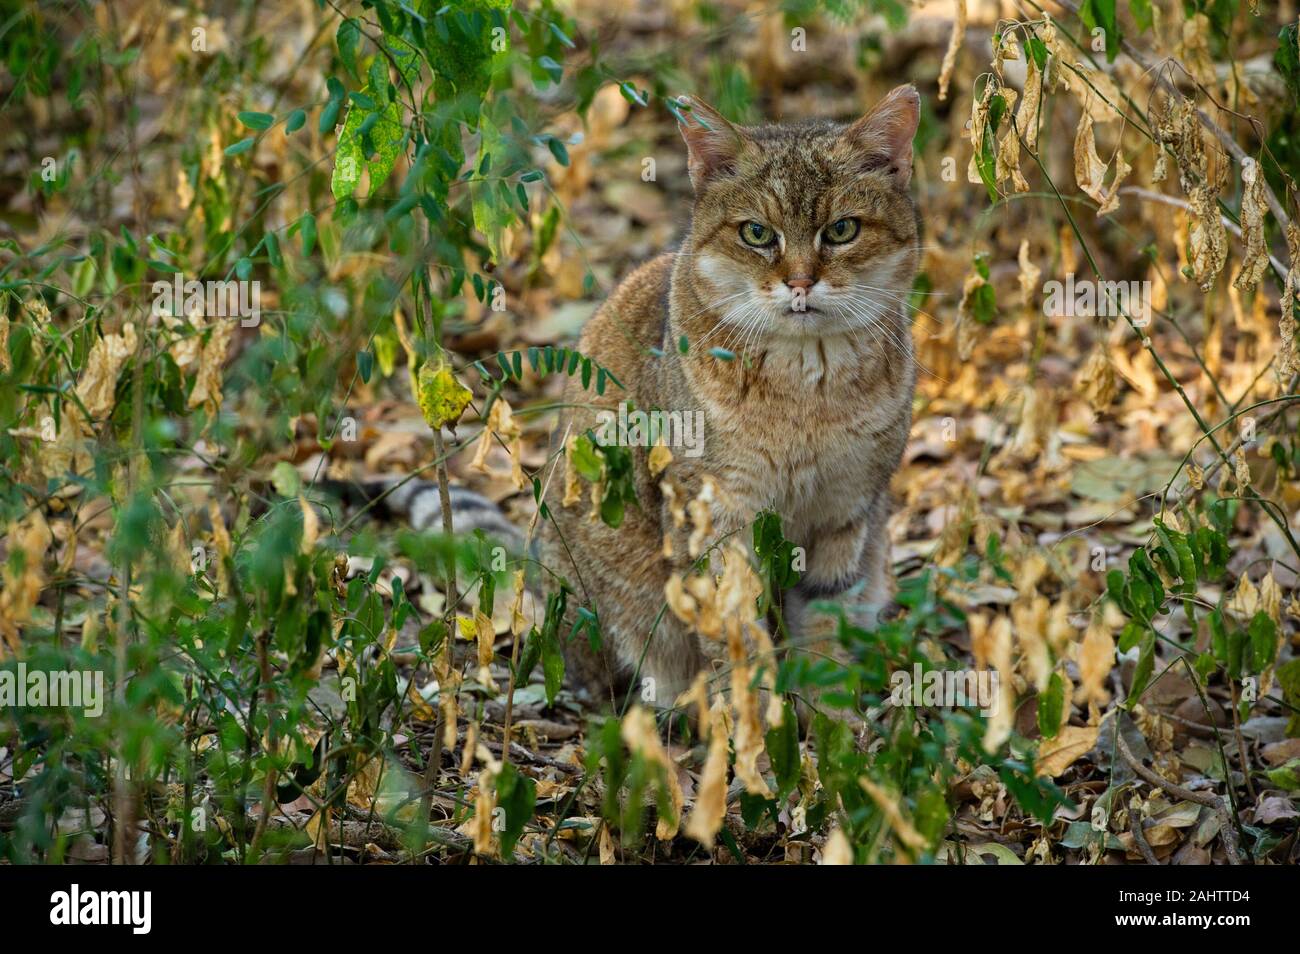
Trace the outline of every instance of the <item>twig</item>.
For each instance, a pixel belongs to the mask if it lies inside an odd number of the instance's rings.
[[[1119,753],[1138,776],[1148,783],[1170,795],[1208,807],[1214,810],[1219,818],[1225,852],[1231,865],[1241,865],[1234,819],[1230,815],[1222,799],[1217,794],[1192,791],[1163,778],[1136,759],[1129,748],[1121,732],[1117,730],[1115,734]]]
[[[1186,200],[1137,186],[1124,186],[1119,190],[1121,195],[1131,195],[1147,201],[1157,202],[1179,208],[1191,212],[1191,205]],[[1220,215],[1223,226],[1240,240],[1244,240],[1241,228],[1226,215]],[[1270,262],[1279,273],[1284,275],[1289,271],[1289,267],[1274,256],[1269,254]]]
[[[274,693],[271,683],[272,676],[269,658],[270,630],[263,630],[257,640],[257,657],[260,688],[267,713],[268,756],[277,751],[277,736],[273,709]],[[261,803],[261,815],[255,828],[246,859],[256,863],[258,858],[260,843],[273,810],[279,807],[275,799],[276,787],[276,773],[273,758],[268,758]]]
[[[1160,864],[1143,833],[1139,810],[1129,806],[1129,828],[1138,849],[1148,865],[1159,866]]]
[[[1239,756],[1242,762],[1246,789],[1251,799],[1255,799],[1256,795],[1247,762],[1248,755],[1241,729],[1239,694],[1235,680],[1229,679],[1231,710],[1234,734],[1237,745]]]
[[[1288,409],[1289,405],[1284,403],[1261,419],[1256,426],[1256,432],[1260,431]],[[1210,463],[1202,474],[1202,482],[1207,483],[1211,480],[1225,462],[1222,455]],[[1237,437],[1223,454],[1230,459],[1247,441],[1243,433]],[[1172,509],[1176,509],[1195,491],[1189,483],[1173,503]],[[1286,387],[1286,394],[1294,394],[1300,385],[1300,372],[1291,377]]]

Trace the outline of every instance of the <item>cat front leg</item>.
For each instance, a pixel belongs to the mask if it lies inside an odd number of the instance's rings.
[[[814,608],[815,603],[834,603],[841,608],[850,624],[860,629],[873,629],[892,607],[893,583],[889,558],[889,542],[887,532],[888,500],[882,492],[867,508],[864,515],[816,536],[807,552],[807,564],[797,585],[784,595],[784,615],[794,652],[807,654],[815,659],[831,659],[844,664],[849,661],[848,654],[837,638],[839,623],[839,614]],[[808,714],[806,706],[799,707],[800,721],[806,721]]]

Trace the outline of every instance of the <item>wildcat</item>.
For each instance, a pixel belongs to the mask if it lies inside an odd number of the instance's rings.
[[[886,523],[890,509],[888,486],[909,435],[915,372],[906,300],[918,265],[918,214],[908,192],[920,98],[913,87],[902,85],[852,125],[821,121],[753,127],[734,126],[710,106],[695,100],[682,127],[694,197],[690,227],[678,251],[663,254],[628,275],[586,325],[578,348],[622,382],[598,398],[575,378],[567,388],[552,450],[561,451],[571,435],[598,431],[619,405],[704,416],[703,441],[686,454],[678,447],[664,475],[650,476],[647,447],[633,447],[637,499],[617,531],[590,517],[586,505],[562,506],[560,480],[549,481],[546,500],[555,522],[543,530],[544,563],[568,580],[580,602],[594,604],[601,624],[601,648],[594,652],[580,636],[566,648],[569,670],[597,694],[628,687],[631,679],[654,679],[654,702],[668,706],[717,651],[663,608],[668,575],[688,570],[690,522],[680,527],[672,511],[698,495],[711,477],[712,542],[733,533],[742,541],[756,512],[769,508],[781,515],[784,534],[806,554],[801,580],[784,604],[792,639],[815,643],[833,635],[833,618],[808,611],[810,600],[844,597],[879,608],[891,595]],[[661,487],[671,478],[671,500]]]

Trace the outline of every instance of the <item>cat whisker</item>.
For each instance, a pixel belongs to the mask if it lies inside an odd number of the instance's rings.
[[[911,311],[928,319],[940,328],[944,328],[944,322],[925,310],[912,305],[909,298],[887,290],[859,284],[851,284],[843,287],[870,292],[874,295],[884,295],[891,298],[900,304],[908,307]]]
[[[849,307],[850,311],[862,326],[869,328],[877,325],[887,334],[891,333],[889,327],[879,320],[884,314],[865,315],[855,307]],[[913,360],[918,368],[931,377],[945,384],[952,383],[923,364],[913,355]],[[900,347],[906,347],[910,342],[906,345],[898,339],[896,333],[892,340]],[[862,306],[867,303],[859,299],[855,303]]]

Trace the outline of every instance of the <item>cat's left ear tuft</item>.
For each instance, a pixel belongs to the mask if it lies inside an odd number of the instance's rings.
[[[697,99],[679,96],[678,101],[683,110],[685,120],[680,127],[688,152],[688,171],[694,188],[698,193],[712,179],[734,174],[739,159],[748,142],[742,131],[727,120],[714,108]]]
[[[886,170],[893,177],[898,188],[905,188],[910,181],[913,163],[912,143],[919,125],[920,97],[914,86],[907,84],[895,88],[868,113],[845,130],[844,138],[852,143],[862,157],[864,171]]]

